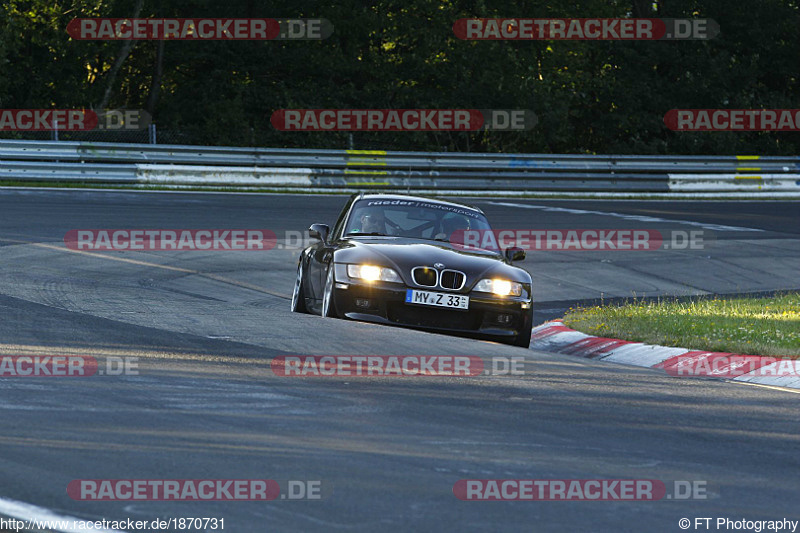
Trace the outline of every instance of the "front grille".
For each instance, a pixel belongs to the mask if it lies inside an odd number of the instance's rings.
[[[431,287],[435,287],[437,283],[438,274],[436,270],[428,267],[415,267],[412,271],[412,276],[415,283],[420,286]]]
[[[452,270],[442,270],[440,278],[440,286],[445,289],[455,290],[459,290],[465,285],[466,277],[463,272]]]

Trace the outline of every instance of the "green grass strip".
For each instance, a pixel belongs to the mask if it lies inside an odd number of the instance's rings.
[[[622,305],[571,309],[563,319],[568,327],[591,335],[691,349],[757,355],[800,357],[800,293],[788,293],[769,298],[700,298],[688,300],[633,301]]]

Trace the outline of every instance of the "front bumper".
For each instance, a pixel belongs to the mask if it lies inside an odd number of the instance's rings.
[[[443,332],[507,341],[525,331],[530,331],[532,324],[531,301],[522,298],[506,297],[495,297],[486,293],[456,293],[470,297],[469,310],[458,310],[405,303],[406,290],[410,288],[399,284],[370,284],[349,282],[336,282],[333,293],[338,314],[352,319]]]

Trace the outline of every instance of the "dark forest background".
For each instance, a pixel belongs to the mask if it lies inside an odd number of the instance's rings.
[[[4,0],[0,9],[0,108],[92,108],[147,109],[160,131],[185,144],[346,148],[351,140],[346,133],[290,133],[275,131],[268,119],[274,110],[284,108],[468,108],[531,109],[538,115],[539,125],[527,132],[417,133],[354,133],[355,148],[512,152],[657,154],[799,154],[800,133],[675,133],[664,126],[663,113],[673,108],[800,108],[800,11],[797,0],[533,1],[449,1],[435,0],[379,1],[366,4],[352,0],[269,2],[241,0],[210,1],[166,0]],[[64,28],[76,17],[135,17],[226,17],[327,18],[336,27],[333,36],[324,41],[268,41],[136,42],[71,40]],[[603,42],[599,41],[462,41],[453,36],[452,23],[463,17],[629,17],[712,18],[720,25],[721,35],[710,41]]]

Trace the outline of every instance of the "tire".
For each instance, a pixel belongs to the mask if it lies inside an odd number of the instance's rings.
[[[527,314],[522,328],[523,332],[519,334],[512,340],[510,344],[521,347],[528,348],[530,347],[532,333],[533,309]]]
[[[302,259],[298,265],[296,281],[294,287],[291,303],[291,311],[297,313],[303,313],[308,314],[309,312],[307,308],[304,293],[304,278],[303,280],[304,273]]]
[[[526,333],[522,333],[516,336],[512,342],[512,345],[526,348],[530,347],[532,332],[530,329]]]
[[[334,272],[335,266],[333,262],[331,262],[326,279],[323,298],[321,317],[334,318],[338,318],[338,314],[336,308],[334,293],[335,276]]]

